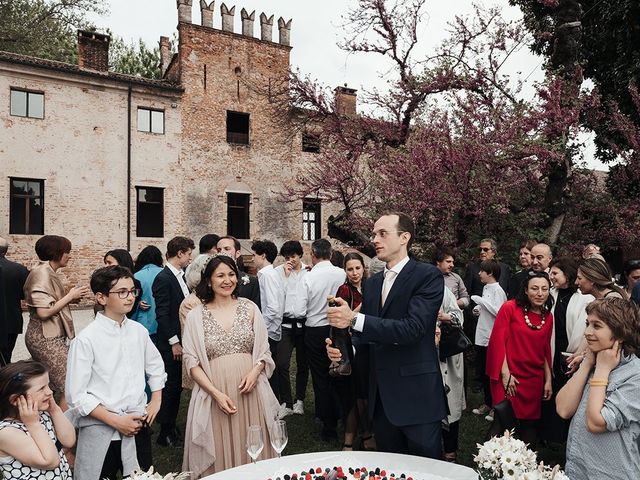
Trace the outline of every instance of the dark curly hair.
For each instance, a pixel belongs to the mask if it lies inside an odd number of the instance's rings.
[[[517,305],[523,308],[531,309],[531,303],[527,294],[528,286],[531,280],[538,278],[542,278],[546,280],[549,286],[549,289],[551,289],[551,282],[549,277],[546,272],[538,272],[533,270],[528,272],[527,276],[525,278],[522,282],[518,293],[515,298]],[[549,295],[545,305],[546,310],[551,310],[553,303],[553,299],[551,295]]]
[[[204,269],[200,283],[196,286],[195,291],[196,296],[204,303],[207,303],[211,301],[215,298],[214,292],[210,285],[212,275],[218,267],[223,263],[233,270],[236,276],[237,280],[236,286],[231,295],[236,299],[238,296],[240,281],[240,277],[238,268],[234,259],[226,255],[217,255],[211,259]]]
[[[640,348],[640,309],[633,303],[625,299],[613,297],[605,297],[607,298],[598,299],[587,305],[586,311],[588,315],[593,315],[605,323],[611,329],[614,339],[621,342],[623,351],[625,355],[633,354],[638,355]]]

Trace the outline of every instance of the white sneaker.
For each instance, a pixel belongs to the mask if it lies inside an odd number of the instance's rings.
[[[294,413],[292,409],[287,407],[286,408],[286,403],[282,403],[278,412],[278,419],[283,419],[288,416],[292,415]]]
[[[489,422],[493,422],[494,420],[494,409],[491,409],[489,413],[485,416],[485,420]]]
[[[302,400],[297,400],[293,406],[293,413],[299,415],[304,415],[304,404]]]
[[[485,404],[484,404],[479,407],[472,410],[472,413],[476,415],[480,415],[480,416],[489,414],[491,408]]]

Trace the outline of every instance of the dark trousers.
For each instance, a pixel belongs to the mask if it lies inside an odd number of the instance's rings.
[[[268,338],[269,347],[272,358],[276,366],[275,370],[269,380],[269,383],[272,389],[272,390],[278,401],[280,404],[282,401],[280,395],[278,379],[277,355],[279,341]]]
[[[458,448],[459,430],[459,421],[455,421],[457,422],[450,423],[448,430],[444,430],[442,431],[444,451],[446,453],[450,453],[457,452]]]
[[[122,472],[121,449],[121,440],[115,440],[111,442],[104,460],[101,473],[99,478],[102,479],[116,480],[117,473]],[[151,429],[148,427],[143,427],[135,437],[137,457],[140,468],[144,471],[148,471],[153,463],[152,457],[151,436]]]
[[[394,426],[387,417],[378,393],[376,401],[373,418],[373,425],[378,451],[391,453],[408,454],[441,460],[442,454],[442,426],[441,421],[415,425],[403,426]]]
[[[490,387],[490,379],[486,372],[486,360],[488,347],[486,347],[475,345],[476,353],[476,373],[478,378],[481,382],[484,400],[484,404],[492,407],[493,405]]]
[[[2,356],[4,360],[7,364],[11,362],[12,353],[15,347],[16,341],[19,334],[7,334],[7,345],[1,349]]]
[[[329,432],[335,432],[338,417],[337,406],[331,384],[329,373],[329,367],[330,363],[326,349],[325,339],[329,337],[329,326],[313,327],[305,327],[304,332],[304,344],[308,363],[311,374],[317,413],[324,426],[324,431]]]
[[[304,400],[307,386],[309,371],[309,367],[307,362],[304,344],[304,330],[300,328],[289,328],[283,327],[281,340],[278,345],[277,353],[274,359],[276,363],[276,371],[274,376],[277,376],[280,401],[286,403],[287,407],[292,407],[293,403],[290,375],[290,366],[293,349],[295,348],[296,352],[296,364],[297,368],[296,377],[296,400]]]
[[[167,375],[167,380],[162,392],[162,401],[160,410],[157,417],[157,420],[161,427],[160,435],[166,435],[175,430],[182,389],[182,362],[174,360],[171,349],[167,350],[160,350],[161,355],[165,366],[165,371]]]

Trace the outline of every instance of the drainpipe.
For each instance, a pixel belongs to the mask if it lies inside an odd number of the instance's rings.
[[[131,251],[131,153],[131,131],[132,99],[132,86],[129,82],[128,89],[128,103],[127,134],[127,220],[126,224],[127,232],[127,250]]]

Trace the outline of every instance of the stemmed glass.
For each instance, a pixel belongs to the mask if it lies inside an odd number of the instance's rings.
[[[277,452],[279,459],[281,456],[281,454],[288,442],[287,423],[283,420],[278,420],[274,422],[270,438],[272,447]]]
[[[261,453],[264,447],[262,431],[261,427],[258,425],[251,425],[248,429],[247,434],[247,438],[246,442],[247,452],[251,458],[253,463],[255,464],[258,457]]]

